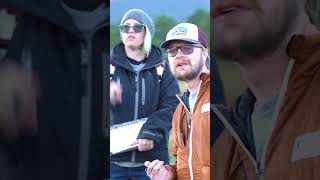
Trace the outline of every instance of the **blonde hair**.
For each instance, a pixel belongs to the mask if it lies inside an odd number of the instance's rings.
[[[151,51],[152,47],[152,37],[150,31],[146,25],[145,27],[145,34],[143,46],[143,50],[146,55],[146,57],[148,57]]]

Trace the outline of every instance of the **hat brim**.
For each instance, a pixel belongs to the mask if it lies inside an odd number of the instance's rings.
[[[172,41],[182,41],[194,44],[200,44],[200,42],[192,39],[186,38],[175,38],[177,39],[172,39],[162,42],[160,45],[161,48],[167,48]]]

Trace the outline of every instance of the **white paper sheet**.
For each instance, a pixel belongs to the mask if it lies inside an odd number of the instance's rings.
[[[143,118],[141,119],[140,119],[124,123],[115,125],[110,127],[110,155],[128,151],[134,149],[138,147],[138,145],[136,145],[130,146],[130,143],[134,142],[136,139],[141,129],[143,124],[145,123],[148,118]]]

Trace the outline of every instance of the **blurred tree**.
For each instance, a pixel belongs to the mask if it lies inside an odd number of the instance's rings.
[[[209,48],[210,50],[210,12],[206,11],[202,9],[196,9],[193,14],[187,19],[187,22],[195,24],[201,28],[205,33],[206,34],[209,46],[208,50]]]
[[[110,28],[110,48],[112,48],[117,44],[120,42],[120,34],[118,25],[111,25]]]
[[[155,35],[153,41],[154,44],[159,47],[162,41],[163,43],[164,39],[165,41],[166,35],[170,29],[176,25],[177,23],[173,18],[166,15],[160,15],[154,20],[155,24]]]

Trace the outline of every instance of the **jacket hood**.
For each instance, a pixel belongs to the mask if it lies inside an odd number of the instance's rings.
[[[130,70],[132,69],[127,60],[127,56],[125,52],[124,44],[122,43],[120,43],[114,47],[111,54],[111,64],[120,66]],[[164,61],[162,58],[162,54],[160,48],[159,48],[154,45],[152,45],[151,53],[149,55],[147,59],[145,67],[147,68],[155,65],[160,63]]]
[[[30,14],[30,15],[45,19],[52,23],[57,25],[70,32],[74,34],[80,34],[79,30],[77,28],[73,22],[72,17],[66,12],[62,6],[63,1],[61,0],[51,0],[47,1],[39,0],[4,0],[4,3],[20,12]],[[106,13],[104,14],[108,14],[107,11],[107,6],[106,9]]]

